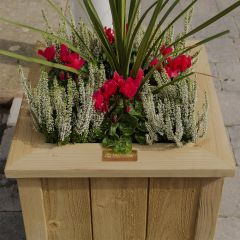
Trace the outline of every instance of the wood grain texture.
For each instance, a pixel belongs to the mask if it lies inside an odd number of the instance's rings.
[[[27,240],[48,240],[47,231],[46,221],[44,207],[43,198],[43,194],[41,186],[41,180],[39,179],[19,179],[18,182],[18,187],[20,196],[21,204],[23,215],[25,230]]]
[[[157,178],[150,180],[149,200],[148,209],[148,225],[147,240],[194,240],[195,231],[194,233],[195,226],[195,222],[197,214],[198,203],[201,185],[201,179],[185,178]]]
[[[195,236],[194,240],[213,240],[214,238],[215,230],[218,214],[221,199],[222,193],[222,189],[224,180],[221,178],[217,179],[203,179],[202,182],[202,187],[199,199],[199,205],[198,209],[196,225]]]
[[[174,145],[170,144],[155,144],[152,146],[146,146],[134,145],[134,149],[138,150],[138,161],[134,162],[102,162],[102,148],[100,144],[82,144],[68,145],[60,147],[50,144],[46,144],[42,135],[33,130],[30,118],[25,101],[24,100],[16,129],[5,172],[8,177],[18,178],[35,177],[39,178],[58,177],[125,177],[218,177],[233,176],[235,172],[235,162],[233,156],[225,130],[216,94],[211,77],[209,77],[198,74],[196,77],[198,84],[201,99],[206,91],[208,95],[210,104],[208,133],[207,136],[196,144],[191,144],[187,145],[182,148],[178,148]],[[200,61],[197,65],[196,70],[198,72],[210,74],[206,51],[204,49],[199,57]],[[68,159],[66,162],[66,155]]]
[[[44,201],[44,205],[46,214],[46,218],[48,231],[48,240],[92,240],[91,217],[90,203],[89,186],[89,179],[43,179],[42,181]]]
[[[93,222],[93,232],[94,240],[145,240],[146,230],[147,200],[148,179],[142,178],[137,179],[135,178],[122,178],[112,179],[104,178],[102,179],[91,179],[92,214]]]

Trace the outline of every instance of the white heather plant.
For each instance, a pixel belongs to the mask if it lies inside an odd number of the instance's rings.
[[[131,0],[128,5],[126,0],[109,0],[112,17],[113,29],[103,26],[91,0],[76,0],[90,21],[90,28],[81,19],[76,23],[69,7],[65,10],[61,9],[51,0],[46,0],[60,18],[59,28],[54,32],[44,12],[42,11],[46,26],[44,30],[2,18],[0,20],[41,33],[45,41],[43,49],[39,49],[38,53],[42,58],[30,58],[0,49],[0,54],[26,61],[37,63],[47,67],[42,67],[39,81],[33,89],[20,68],[21,82],[27,99],[35,128],[45,135],[47,142],[62,144],[102,142],[103,146],[111,148],[116,153],[129,153],[132,149],[132,143],[151,144],[162,142],[174,142],[178,147],[188,142],[195,142],[207,132],[207,119],[208,105],[206,93],[201,93],[205,100],[200,111],[198,109],[197,94],[197,83],[194,78],[194,68],[200,51],[198,47],[230,32],[226,31],[218,33],[196,43],[188,46],[186,40],[235,9],[240,5],[239,0],[229,7],[213,17],[193,28],[191,22],[193,15],[193,8],[198,0],[193,0],[181,11],[175,15],[172,14],[181,0],[157,0],[140,14],[141,0]],[[178,29],[178,34],[174,33],[174,24],[182,18],[184,22],[182,29]],[[144,19],[150,15],[149,25],[143,26]]]

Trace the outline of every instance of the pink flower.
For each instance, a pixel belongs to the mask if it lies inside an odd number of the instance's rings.
[[[173,51],[172,47],[165,48],[167,47],[164,45],[163,45],[160,50],[161,54],[164,56],[165,56],[173,52]]]
[[[93,98],[95,102],[95,109],[98,111],[102,112],[106,112],[108,111],[108,107],[110,100],[111,97],[116,94],[119,89],[120,94],[121,93],[126,97],[130,99],[133,99],[136,94],[138,89],[139,89],[141,82],[144,76],[144,71],[140,68],[135,79],[131,78],[133,77],[128,77],[125,81],[122,76],[120,76],[115,70],[113,78],[111,80],[107,80],[101,88],[94,93]]]
[[[107,106],[105,102],[104,97],[100,89],[93,94],[93,98],[95,103],[95,109],[100,112],[107,112]]]
[[[113,29],[105,27],[104,26],[104,31],[107,38],[110,44],[111,44],[115,41],[115,37]]]
[[[180,73],[184,72],[192,66],[192,60],[191,56],[181,55],[180,55],[174,59],[168,58],[167,62],[169,62],[165,65],[165,69],[167,73],[170,78],[178,77]]]
[[[68,47],[64,44],[61,44],[60,49],[60,60],[65,63],[66,62],[67,62],[69,54],[70,54],[69,51]]]
[[[158,64],[158,60],[159,59],[155,58],[151,61],[150,66],[152,67],[157,65]]]
[[[68,48],[65,44],[61,44],[60,49],[60,59],[64,64],[66,66],[71,67],[77,70],[81,69],[84,64],[85,64],[85,60],[80,57],[78,53],[71,53]]]
[[[116,94],[117,90],[118,84],[114,79],[110,80],[107,80],[104,84],[102,88],[103,95],[105,99],[109,99],[112,95]]]
[[[72,54],[69,54],[68,58],[65,64],[65,65],[73,68],[77,70],[81,69],[84,64],[85,64],[85,60],[80,57],[79,54],[75,53],[70,53]]]
[[[38,50],[38,55],[39,55],[43,56],[46,60],[51,61],[55,58],[56,50],[54,45],[53,45],[49,47],[48,47],[44,50]]]
[[[120,87],[119,91],[125,96],[130,99],[133,99],[136,94],[139,87],[141,83],[142,79],[144,75],[144,73],[142,69],[141,68],[138,72],[136,79],[131,78],[133,77],[128,77],[127,80],[123,81],[125,82],[121,84]]]

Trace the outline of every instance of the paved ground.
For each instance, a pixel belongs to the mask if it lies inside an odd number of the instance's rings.
[[[216,76],[215,83],[224,118],[226,128],[229,134],[238,167],[236,177],[226,181],[217,229],[216,240],[240,240],[240,109],[239,105],[240,101],[240,9],[236,10],[227,17],[207,30],[200,33],[196,37],[201,38],[227,28],[232,31],[229,36],[209,44],[207,47],[213,75]],[[2,174],[3,168],[14,127],[11,125],[7,126],[7,117],[9,109],[9,104],[1,104],[9,102],[12,97],[22,94],[18,82],[18,75],[16,65],[18,61],[0,57],[0,68],[1,75],[0,84],[0,140],[2,140],[0,155],[0,240],[20,240],[24,239],[24,235],[21,212],[16,185],[15,181],[6,180]],[[45,8],[50,15],[50,20],[56,23],[56,17],[47,6],[44,0],[0,0],[0,16],[4,16],[37,26],[42,26],[41,15],[41,9]],[[17,29],[9,25],[0,23],[0,49],[8,49],[29,55],[33,55],[34,45],[40,35],[21,29]],[[195,11],[194,25],[195,25],[237,0],[199,0],[198,8]],[[66,0],[58,0],[59,4],[65,5]],[[26,72],[29,66],[25,64]],[[184,3],[191,0],[185,0]],[[184,4],[181,3],[181,9]],[[3,128],[5,130],[3,135]]]

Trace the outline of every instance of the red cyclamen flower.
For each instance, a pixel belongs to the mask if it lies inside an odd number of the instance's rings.
[[[115,38],[114,32],[113,29],[105,27],[104,26],[104,31],[107,38],[110,44],[112,44],[114,42]]]
[[[44,50],[38,50],[38,55],[39,55],[43,56],[46,60],[51,61],[55,58],[56,50],[54,45],[53,45],[49,47],[48,47]]]
[[[169,58],[168,61],[169,62],[165,65],[165,69],[167,73],[170,78],[178,77],[180,73],[184,72],[192,66],[192,60],[191,56],[184,55],[180,55],[174,59]]]
[[[137,76],[134,80],[132,77],[128,77],[125,81],[122,76],[120,76],[115,70],[113,78],[111,80],[107,80],[102,87],[94,93],[93,98],[95,102],[95,109],[98,111],[103,112],[107,112],[108,108],[108,106],[111,96],[116,95],[118,88],[120,93],[121,93],[126,97],[130,99],[133,99],[137,92],[141,83],[142,79],[144,75],[144,72],[141,68],[138,72]]]
[[[131,78],[133,77],[128,77],[127,80],[126,80],[120,84],[120,90],[119,88],[120,93],[121,93],[128,98],[132,100],[136,94],[139,87],[141,83],[143,76],[143,71],[144,70],[140,69],[137,75],[136,79]]]
[[[85,64],[85,60],[80,57],[78,53],[71,53],[68,48],[65,44],[61,44],[60,49],[60,60],[63,62],[65,66],[71,67],[77,70],[81,69],[81,67]]]
[[[100,112],[107,112],[107,105],[106,103],[103,95],[101,89],[100,89],[93,94],[93,98],[95,103],[95,109]]]
[[[67,62],[69,54],[70,54],[68,47],[64,44],[61,44],[60,47],[60,60],[65,63],[66,62]]]
[[[79,54],[75,53],[71,53],[68,57],[68,59],[66,63],[65,64],[66,66],[71,67],[77,70],[81,69],[84,64],[85,64],[85,60],[80,57]]]
[[[107,80],[104,84],[101,90],[102,90],[103,95],[105,99],[110,99],[111,96],[116,94],[117,90],[118,84],[114,79],[110,80]]]
[[[155,58],[151,61],[150,66],[152,67],[157,65],[158,64],[158,60],[159,59]]]
[[[161,54],[164,56],[165,56],[173,52],[173,51],[172,47],[165,48],[167,47],[164,45],[163,45],[160,50]]]

